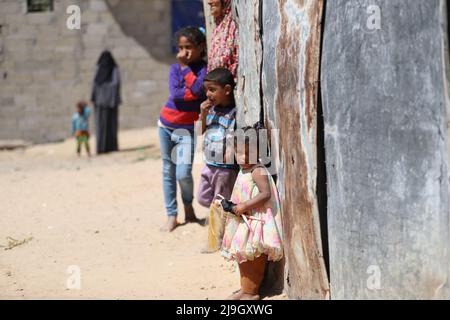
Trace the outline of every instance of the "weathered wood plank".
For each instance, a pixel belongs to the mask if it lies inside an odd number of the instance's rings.
[[[208,3],[208,0],[203,0],[204,14],[205,18],[205,22],[207,41],[207,46],[209,51],[212,39],[212,35],[215,25],[214,21],[214,17],[211,14],[210,7]]]
[[[448,287],[449,263],[449,224],[447,146],[447,123],[443,47],[444,28],[442,0],[394,0],[384,1],[348,0],[327,2],[322,68],[322,86],[324,113],[328,183],[328,212],[332,299],[417,299],[450,298]]]
[[[272,0],[263,2],[263,66],[262,83],[264,107],[267,126],[272,129],[277,129],[279,133],[278,139],[272,142],[272,150],[276,153],[278,170],[278,185],[282,201],[286,259],[287,264],[285,289],[291,298],[312,299],[323,299],[329,297],[329,290],[322,250],[318,207],[316,193],[317,161],[316,149],[317,129],[317,107],[320,51],[321,25],[323,1],[319,0],[296,1],[292,0]]]
[[[239,127],[252,126],[260,120],[261,112],[261,98],[260,94],[262,51],[260,24],[260,0],[233,0],[233,5],[235,14],[239,27],[240,38],[239,55],[238,82],[236,96],[236,102],[239,107],[237,117]]]

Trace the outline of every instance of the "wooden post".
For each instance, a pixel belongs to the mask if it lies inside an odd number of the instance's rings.
[[[278,186],[282,202],[285,242],[286,270],[285,274],[286,282],[285,288],[290,298],[301,299],[329,299],[329,284],[323,254],[318,201],[317,196],[317,117],[322,13],[324,4],[322,0],[306,0],[301,2],[289,0],[277,1],[263,1],[263,57],[262,88],[266,123],[269,128],[278,132],[276,141],[272,141],[273,151],[277,159]]]
[[[261,0],[232,0],[233,10],[236,14],[236,18],[239,28],[239,60],[238,77],[236,95],[236,101],[238,108],[237,121],[239,127],[252,126],[260,120],[262,110],[261,101],[261,82],[262,44],[261,33],[259,21],[261,21],[260,12],[261,5]]]
[[[238,118],[239,125],[252,125],[259,121],[264,113],[266,123],[271,130],[280,134],[272,142],[272,151],[275,155],[277,166],[275,172],[278,176],[278,185],[282,202],[282,211],[285,240],[285,250],[286,262],[284,274],[277,265],[267,273],[274,279],[281,275],[285,277],[285,288],[290,298],[309,299],[325,299],[329,297],[328,280],[322,250],[319,213],[316,192],[317,161],[316,148],[318,87],[320,55],[321,25],[323,0],[308,0],[304,1],[280,0],[265,1],[257,0],[233,0],[238,19],[240,38],[237,104],[239,109]]]
[[[208,49],[210,46],[212,37],[212,33],[214,28],[214,18],[211,16],[210,11],[210,7],[208,4],[208,0],[203,0],[204,8],[205,23],[207,35],[207,41]]]

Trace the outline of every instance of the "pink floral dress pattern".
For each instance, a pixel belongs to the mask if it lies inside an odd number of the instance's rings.
[[[279,195],[275,183],[266,168],[271,188],[271,199],[260,208],[255,209],[245,218],[236,216],[232,214],[227,214],[225,229],[222,245],[222,255],[225,259],[239,262],[252,261],[264,254],[268,255],[268,261],[278,261],[282,259],[283,254],[281,214],[281,209]],[[245,172],[241,170],[236,181],[231,198],[231,201],[237,204],[247,201],[256,196],[259,192],[250,172]]]
[[[208,61],[208,71],[211,71],[217,68],[226,68],[232,73],[236,80],[237,77],[238,59],[238,51],[239,35],[237,26],[232,16],[231,9],[231,0],[223,0],[224,12],[223,16],[218,17],[215,21],[215,27],[213,31],[211,47],[209,52]]]

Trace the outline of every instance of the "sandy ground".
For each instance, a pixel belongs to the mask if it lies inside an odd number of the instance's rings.
[[[188,299],[222,299],[239,287],[238,276],[234,264],[225,262],[219,254],[209,255],[199,254],[206,237],[206,228],[194,223],[180,227],[170,234],[158,232],[165,219],[163,203],[161,168],[157,130],[154,128],[122,132],[120,138],[121,152],[99,157],[78,159],[75,154],[75,141],[69,140],[62,143],[34,146],[24,150],[0,151],[0,246],[7,246],[0,249],[0,299]],[[8,249],[9,237],[19,241],[29,239],[27,243]],[[208,211],[194,204],[199,218],[205,218]],[[196,164],[193,177],[198,181],[201,164]]]

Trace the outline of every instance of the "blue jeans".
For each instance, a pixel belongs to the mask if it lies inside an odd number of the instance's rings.
[[[192,204],[194,196],[193,195],[194,184],[192,174],[192,168],[194,156],[195,144],[194,131],[183,129],[174,130],[160,127],[159,130],[161,154],[163,162],[163,187],[165,207],[168,216],[178,216],[177,199],[177,180],[181,190],[182,200],[185,206]]]

